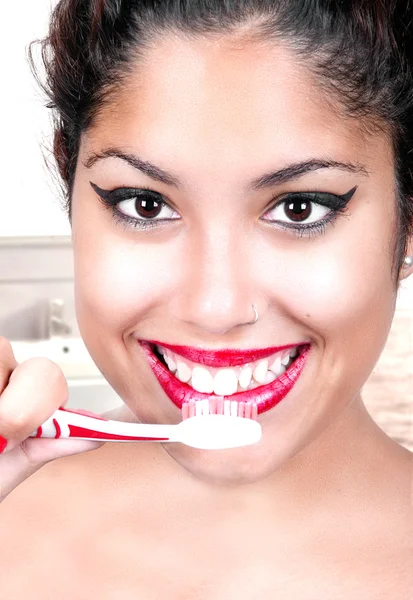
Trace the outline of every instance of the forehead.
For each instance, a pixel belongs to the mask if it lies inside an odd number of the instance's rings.
[[[312,158],[322,151],[325,156],[369,163],[376,161],[378,142],[390,151],[390,141],[385,133],[367,135],[364,126],[354,118],[349,118],[305,65],[299,62],[293,51],[285,46],[222,38],[189,39],[173,35],[158,39],[129,73],[119,88],[100,112],[93,126],[85,137],[88,146],[120,145],[130,149],[139,148],[141,154],[161,156],[169,161],[178,157],[188,161],[188,168],[199,160],[204,169],[218,159],[241,167],[268,155],[282,162]]]

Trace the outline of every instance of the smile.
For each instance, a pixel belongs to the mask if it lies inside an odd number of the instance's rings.
[[[182,346],[163,345],[159,343],[139,341],[152,370],[161,386],[167,395],[179,409],[184,402],[204,400],[214,395],[228,397],[233,401],[256,403],[258,413],[265,412],[280,402],[293,387],[302,371],[311,347],[310,343],[278,349],[251,350],[238,353],[230,350],[210,351],[192,349]],[[201,359],[203,363],[192,360],[188,357]],[[217,364],[226,366],[220,368]]]

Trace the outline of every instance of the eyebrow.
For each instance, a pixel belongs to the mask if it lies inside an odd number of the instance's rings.
[[[247,187],[247,191],[257,191],[294,180],[308,173],[323,169],[337,169],[357,174],[362,174],[368,178],[369,174],[365,166],[358,163],[346,162],[340,162],[328,159],[312,159],[288,165],[274,172],[269,172],[253,180]],[[89,170],[96,162],[109,158],[117,158],[127,163],[149,177],[155,180],[165,184],[179,189],[183,187],[182,181],[176,176],[162,169],[157,166],[134,155],[129,154],[115,148],[109,148],[100,152],[90,154],[82,164]]]

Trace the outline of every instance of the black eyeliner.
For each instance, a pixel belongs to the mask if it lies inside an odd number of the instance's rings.
[[[266,213],[284,204],[301,200],[332,209],[330,216],[313,224],[301,224],[279,225],[278,228],[293,232],[298,237],[306,237],[318,235],[324,233],[328,224],[333,224],[337,218],[347,212],[347,205],[358,188],[357,184],[345,194],[339,195],[328,192],[290,192],[273,200],[273,205],[267,209]],[[164,200],[161,194],[148,188],[132,188],[122,187],[111,190],[104,190],[89,180],[90,185],[106,208],[110,209],[113,217],[117,223],[121,224],[127,229],[133,228],[143,230],[148,230],[170,221],[170,219],[154,219],[136,218],[126,215],[117,209],[116,205],[125,200],[137,199],[141,197],[156,196],[157,202],[165,206],[170,206]],[[276,223],[269,219],[268,223]]]
[[[148,193],[160,196],[158,193],[152,190],[143,189],[139,190],[134,188],[118,188],[112,191],[104,190],[92,182],[90,181],[90,185],[99,196],[104,199],[107,204],[114,205],[123,200],[131,198],[131,193],[137,196],[143,193],[148,194]],[[287,198],[302,197],[310,200],[315,198],[328,200],[327,204],[329,205],[333,204],[332,199],[335,197],[341,200],[337,203],[337,207],[346,206],[353,196],[358,188],[358,186],[355,186],[345,194],[341,195],[336,195],[325,192],[293,192],[286,195]]]
[[[111,193],[110,191],[104,190],[98,187],[97,185],[90,181],[91,182],[89,182],[93,190],[102,198],[106,201],[109,202]]]
[[[339,196],[338,197],[342,199],[346,204],[349,202],[354,195],[358,188],[358,187],[356,184],[350,191],[343,195]]]
[[[90,184],[92,188],[101,199],[103,199],[106,204],[113,206],[117,204],[123,200],[127,200],[134,197],[138,197],[143,195],[148,196],[148,195],[156,197],[158,202],[162,202],[162,197],[159,193],[149,189],[142,188],[138,189],[134,188],[118,188],[111,191],[102,189],[94,183],[90,181]]]
[[[325,205],[334,209],[344,208],[354,195],[359,186],[355,186],[345,194],[341,195],[334,194],[327,192],[295,192],[287,193],[280,198],[278,198],[279,203],[287,202],[288,200],[298,198]]]

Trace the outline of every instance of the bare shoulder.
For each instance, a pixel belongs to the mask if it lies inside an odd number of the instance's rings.
[[[125,521],[125,508],[129,517],[131,501],[127,496],[125,472],[120,466],[122,462],[122,452],[128,451],[125,447],[113,449],[114,445],[106,444],[97,450],[60,459],[47,464],[16,488],[0,505],[0,532],[1,548],[0,575],[1,586],[0,599],[9,598],[17,600],[29,597],[39,585],[47,597],[55,597],[61,599],[77,597],[82,586],[93,586],[95,578],[90,567],[101,573],[110,567],[112,553],[122,546]],[[147,467],[143,464],[141,469],[137,460],[135,472],[137,478]],[[104,540],[102,552],[95,565],[93,557]],[[106,544],[111,540],[110,556],[105,559]],[[63,591],[61,582],[65,582]],[[135,505],[139,503],[135,497]]]
[[[11,553],[14,546],[17,548],[21,540],[28,536],[36,538],[38,534],[44,539],[51,532],[55,532],[60,535],[60,525],[64,522],[69,529],[74,521],[82,518],[84,510],[78,511],[80,506],[86,506],[91,503],[96,474],[99,469],[97,454],[102,452],[103,447],[95,451],[62,458],[48,463],[22,483],[6,498],[0,506],[0,538],[7,541],[7,552]],[[29,540],[25,546],[32,545]]]
[[[413,511],[413,452],[395,441],[391,440],[391,450],[389,453],[388,461],[384,461],[384,466],[387,466],[389,477],[393,475],[396,481],[399,481],[404,491],[408,490],[408,504]]]
[[[382,448],[378,447],[377,457],[378,471],[380,477],[379,482],[383,499],[383,503],[387,502],[390,507],[394,505],[395,512],[394,516],[399,515],[403,530],[406,536],[409,536],[413,547],[413,452],[393,440],[387,438],[387,444]],[[397,524],[393,521],[393,525]]]
[[[382,557],[386,556],[388,565],[392,570],[395,580],[399,577],[400,582],[404,581],[413,587],[413,452],[393,441],[393,447],[387,460],[383,458],[381,482],[383,493],[375,506],[375,510],[381,510],[383,514],[381,522],[383,527],[378,529],[383,545],[379,545],[380,537],[375,538],[377,553],[373,552],[372,556]]]
[[[89,462],[90,458],[86,454],[68,457],[54,461],[46,465],[17,487],[0,505],[0,537],[2,544],[0,567],[1,592],[0,599],[11,598],[18,600],[28,597],[39,585],[47,595],[59,578],[67,579],[67,573],[63,567],[66,556],[65,550],[74,531],[78,531],[78,526],[75,521],[84,514],[84,510],[79,510],[80,496],[85,496],[85,484],[87,487],[87,478],[81,466],[84,461]],[[74,470],[76,465],[81,468],[76,476]]]
[[[80,527],[100,516],[104,516],[105,512],[113,503],[115,499],[127,493],[124,463],[133,464],[133,477],[145,479],[145,471],[149,472],[148,463],[153,464],[148,458],[148,450],[142,445],[136,445],[133,452],[133,462],[128,454],[127,444],[105,444],[96,450],[66,457],[50,462],[17,487],[0,505],[0,535],[5,532],[3,528],[13,528],[15,532],[28,528],[43,527],[46,522],[50,528],[64,523],[68,530],[76,523]]]

